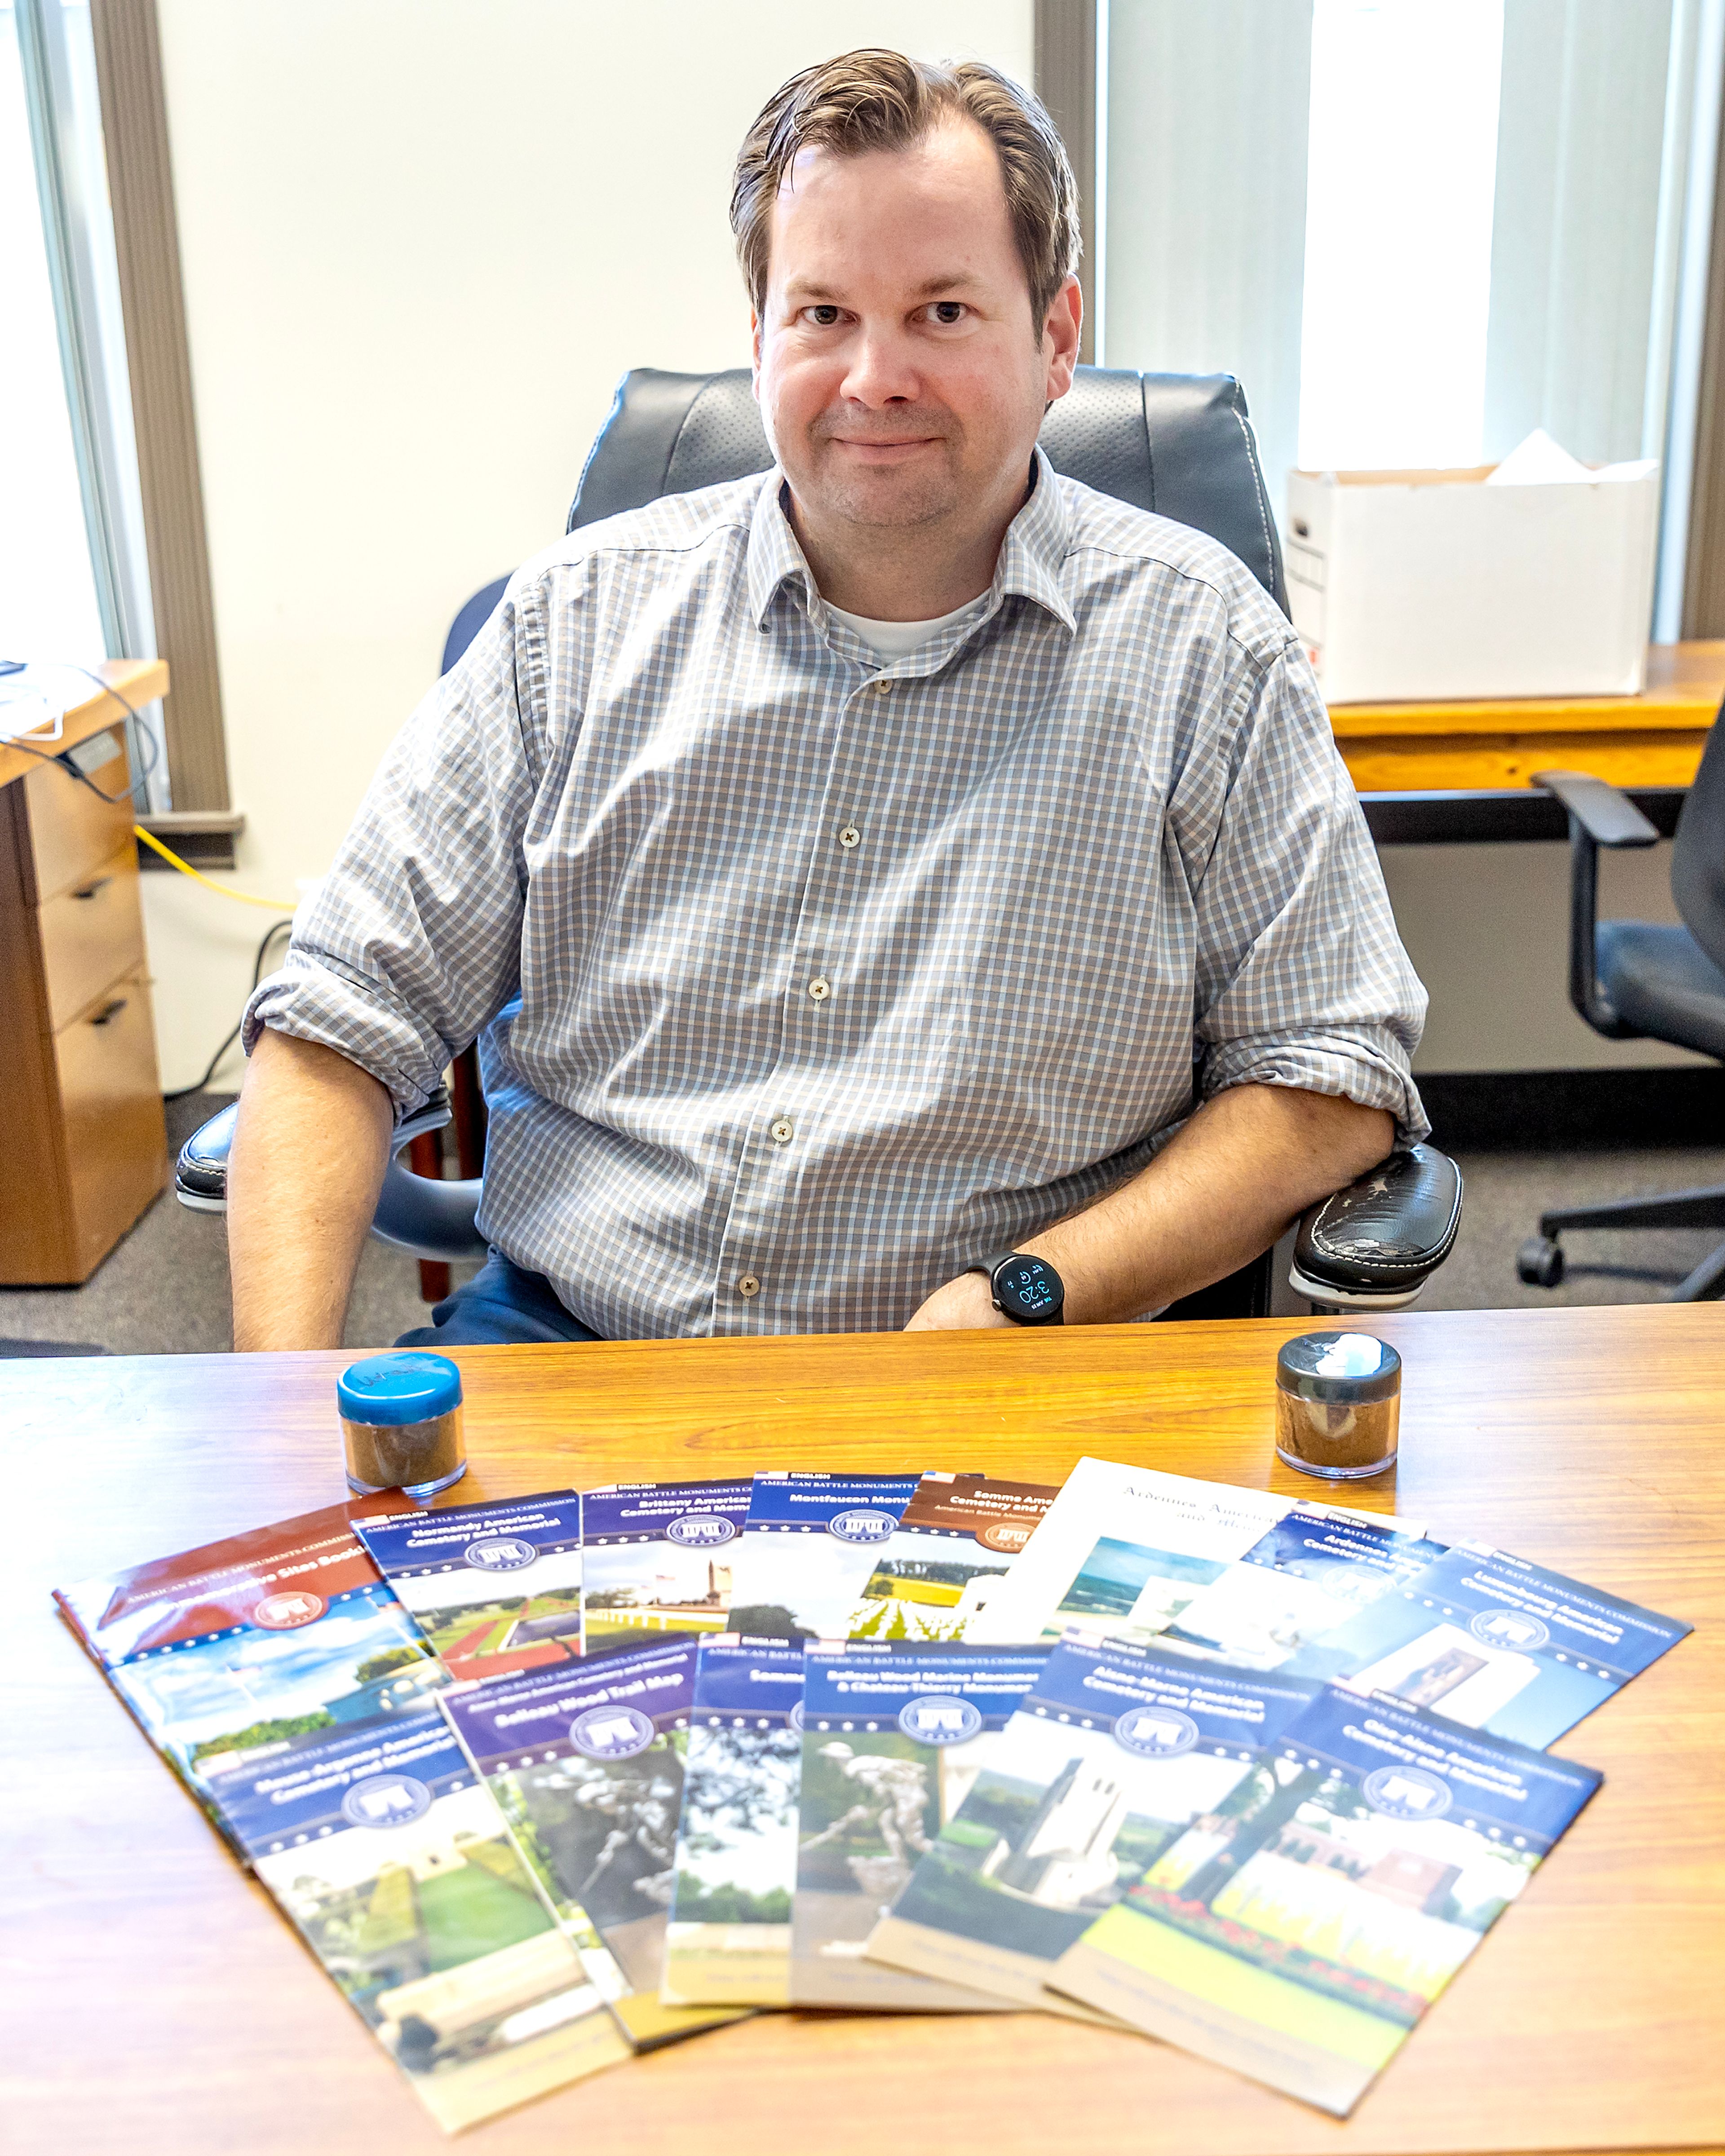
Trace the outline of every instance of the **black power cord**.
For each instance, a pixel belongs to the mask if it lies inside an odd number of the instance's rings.
[[[164,1100],[171,1102],[203,1091],[241,1031],[244,1021],[243,1014],[215,1052],[201,1078],[190,1086],[164,1094]],[[274,923],[260,942],[254,960],[252,988],[254,992],[262,979],[264,961],[270,945],[277,936],[291,931],[292,921],[285,920]]]

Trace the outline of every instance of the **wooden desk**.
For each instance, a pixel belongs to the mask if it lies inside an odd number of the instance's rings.
[[[1725,695],[1725,640],[1651,646],[1645,687],[1640,696],[1333,706],[1330,714],[1337,743],[1359,793],[1526,788],[1536,769],[1578,767],[1623,788],[1686,787],[1692,783],[1706,735]]]
[[[1725,1380],[1725,1310],[1696,1306],[1408,1316],[1383,1322],[1407,1363],[1399,1491],[1367,1485],[1356,1500],[1505,1546],[1695,1623],[1697,1631],[1558,1748],[1606,1771],[1606,1786],[1346,2125],[1174,2051],[1037,2015],[956,2020],[772,2015],[625,2066],[477,2132],[486,2152],[873,2156],[890,2141],[909,2150],[1278,2156],[1278,2152],[1616,2151],[1725,2145],[1725,1460],[1717,1430]],[[13,1527],[3,1568],[9,1957],[0,2095],[11,2156],[121,2147],[142,2156],[412,2156],[448,2146],[260,1892],[244,1878],[50,1610],[49,1586],[333,1501],[344,1494],[332,1402],[339,1354],[0,1364]],[[1055,1480],[1085,1451],[1309,1496],[1271,1450],[1273,1350],[1296,1326],[1271,1321],[1045,1332],[902,1335],[464,1350],[472,1466],[459,1500],[634,1476],[710,1476],[816,1462],[901,1471],[938,1464]]]
[[[33,745],[50,756],[98,747],[107,759],[88,768],[106,802],[53,762],[0,742],[0,1096],[8,1120],[0,1149],[0,1284],[67,1285],[84,1281],[167,1183],[166,1134],[155,1048],[121,702],[92,685],[90,696],[65,713],[58,737]],[[162,661],[121,661],[96,669],[136,707],[166,694],[169,673]]]

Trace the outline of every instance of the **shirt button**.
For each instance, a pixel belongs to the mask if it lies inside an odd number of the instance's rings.
[[[737,1292],[745,1299],[752,1299],[759,1291],[761,1284],[758,1279],[752,1274],[744,1274],[737,1282]]]
[[[878,679],[872,685],[875,694],[886,694],[893,685],[892,680],[885,679]]]
[[[838,833],[838,844],[845,850],[854,849],[860,842],[860,832],[854,824],[848,824]]]
[[[830,993],[830,984],[825,978],[818,978],[809,984],[808,993],[818,1004],[826,1000]]]
[[[769,1127],[770,1135],[775,1142],[783,1145],[793,1138],[794,1127],[791,1119],[787,1116],[782,1116],[774,1120]]]

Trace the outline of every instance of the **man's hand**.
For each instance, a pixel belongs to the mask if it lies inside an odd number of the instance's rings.
[[[340,1347],[355,1270],[387,1166],[394,1110],[388,1091],[366,1072],[328,1048],[266,1029],[258,1040],[247,1070],[228,1169],[228,1221],[235,1349],[240,1351]]]
[[[984,1273],[972,1270],[946,1283],[928,1297],[906,1326],[905,1330],[1012,1328],[1014,1322],[993,1306],[990,1280]]]
[[[1395,1128],[1389,1114],[1347,1100],[1280,1086],[1243,1086],[1227,1090],[1205,1104],[1140,1174],[1086,1211],[1018,1245],[1024,1254],[1043,1257],[1060,1274],[1065,1287],[1064,1321],[1067,1325],[1127,1322],[1226,1276],[1271,1246],[1307,1206],[1343,1188],[1391,1152]],[[979,1329],[1012,1323],[994,1308],[985,1276],[970,1272],[935,1291],[905,1329]]]

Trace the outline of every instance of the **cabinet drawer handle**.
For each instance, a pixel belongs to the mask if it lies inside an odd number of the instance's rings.
[[[112,1000],[106,1004],[100,1011],[92,1016],[89,1022],[93,1026],[100,1027],[106,1024],[126,1007],[128,998],[121,997]]]
[[[108,886],[113,880],[111,876],[101,876],[85,886],[73,891],[70,895],[74,900],[87,901],[94,899],[101,890]]]

